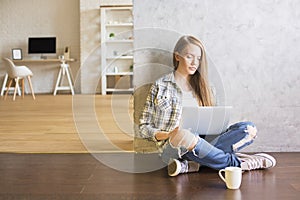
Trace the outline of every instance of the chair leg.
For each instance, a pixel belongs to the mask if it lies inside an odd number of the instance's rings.
[[[27,77],[31,91],[33,99],[35,100],[35,97],[32,85],[30,76],[27,76]]]
[[[6,73],[4,77],[4,78],[1,90],[1,94],[0,95],[3,96],[4,95],[4,91],[5,91],[8,78],[8,74]]]
[[[23,77],[22,82],[22,97],[24,100],[24,95],[25,89],[24,84],[25,86],[25,79]]]
[[[13,98],[13,101],[15,101],[17,90],[19,87],[19,77],[15,78],[15,83],[16,81],[15,86]]]
[[[8,87],[6,88],[10,88],[10,87],[12,83],[13,79],[10,78],[8,83]],[[6,100],[9,90],[10,89],[7,89],[4,97],[4,100]]]

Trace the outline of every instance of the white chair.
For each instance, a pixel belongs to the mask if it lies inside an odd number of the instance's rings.
[[[7,90],[14,91],[15,88],[13,87],[9,87],[11,88],[6,87],[7,85],[8,78],[8,74],[6,73],[4,77],[2,86],[0,96],[3,96],[5,91]],[[19,96],[21,96],[21,92],[19,87],[17,90]]]
[[[6,60],[8,64],[7,69],[7,73],[10,80],[9,80],[7,88],[10,88],[13,81],[13,80],[15,81],[15,85],[14,92],[13,100],[15,100],[16,95],[17,91],[19,88],[19,80],[22,80],[22,84],[21,82],[22,88],[22,96],[24,99],[24,80],[26,76],[28,80],[28,81],[31,91],[33,99],[35,99],[35,97],[31,81],[31,76],[33,76],[33,74],[31,70],[28,67],[24,66],[15,66],[15,64],[8,58],[4,58],[5,62]],[[8,98],[7,97],[8,93],[9,90],[7,90],[4,99]]]

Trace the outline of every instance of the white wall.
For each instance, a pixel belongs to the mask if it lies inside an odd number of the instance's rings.
[[[161,75],[165,70],[156,71],[172,64],[171,60],[167,58],[167,54],[160,51],[149,53],[144,49],[151,48],[157,48],[171,52],[180,34],[193,34],[202,40],[206,47],[209,58],[209,63],[212,70],[210,75],[219,87],[218,92],[226,94],[220,103],[234,106],[231,121],[251,120],[258,126],[259,136],[253,145],[245,151],[300,151],[300,145],[299,129],[300,125],[300,58],[299,54],[300,50],[300,2],[293,0],[280,1],[276,0],[247,0],[243,1],[235,0],[224,1],[220,0],[175,0],[134,0],[135,45],[136,51],[135,55],[136,67],[135,83],[137,88]]]
[[[74,76],[75,76],[79,68],[79,18],[79,0],[66,0],[62,1],[58,0],[0,0],[0,57],[11,57],[11,48],[21,48],[25,58],[32,58],[37,55],[28,55],[27,50],[27,43],[28,37],[41,36],[57,36],[57,55],[47,55],[50,57],[56,57],[63,52],[63,48],[66,46],[70,46],[71,50],[71,57],[76,58],[78,61],[71,64],[71,68]],[[36,64],[30,63],[26,63],[34,73],[32,80],[35,93],[52,93],[54,88],[55,83],[59,68],[59,63],[51,63],[46,64],[40,63]],[[0,82],[2,86],[3,75],[5,74],[5,69],[1,58],[0,65]],[[76,92],[80,91],[80,85],[76,85]]]

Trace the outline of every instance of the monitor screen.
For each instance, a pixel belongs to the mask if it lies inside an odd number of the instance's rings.
[[[56,53],[56,37],[30,37],[28,40],[28,53],[31,54],[41,54],[52,53]]]

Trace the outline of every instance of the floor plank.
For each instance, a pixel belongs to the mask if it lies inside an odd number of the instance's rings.
[[[89,154],[22,154],[2,153],[0,156],[0,199],[218,199],[228,199],[233,200],[246,199],[258,199],[262,200],[266,199],[278,199],[294,200],[299,199],[300,192],[298,187],[300,183],[300,153],[271,153],[276,158],[278,163],[275,168],[268,170],[258,170],[243,173],[243,180],[240,190],[230,190],[226,189],[225,185],[218,176],[217,171],[202,167],[198,173],[183,174],[176,177],[167,177],[166,167],[146,173],[127,173],[110,168]],[[142,154],[134,154],[135,158],[133,162],[141,159]],[[126,154],[120,154],[122,157]]]

